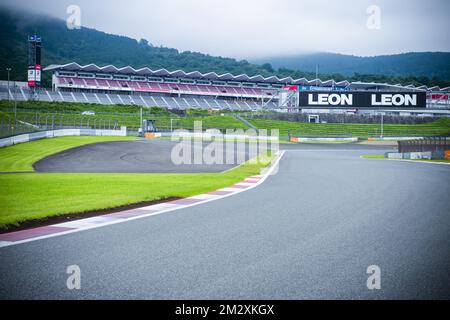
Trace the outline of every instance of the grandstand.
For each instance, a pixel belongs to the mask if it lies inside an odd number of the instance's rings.
[[[370,83],[327,80],[323,81],[319,79],[308,80],[304,78],[299,79],[271,77],[240,75],[233,75],[229,73],[219,75],[213,72],[203,74],[197,71],[187,72],[181,70],[171,71],[164,69],[154,71],[148,68],[135,69],[129,66],[120,68],[110,65],[102,67],[92,64],[82,66],[77,63],[73,62],[62,65],[51,65],[45,68],[45,72],[52,72],[52,90],[42,88],[32,94],[24,83],[19,83],[16,87],[11,83],[8,94],[8,87],[5,81],[0,82],[0,99],[8,99],[25,100],[32,99],[51,102],[67,102],[86,103],[140,105],[147,107],[157,106],[174,110],[183,110],[189,108],[196,108],[214,110],[255,111],[263,109],[275,110],[279,108],[279,91],[285,87],[298,86],[299,90],[310,91],[427,91],[427,104],[430,115],[448,113],[450,88],[433,88]]]

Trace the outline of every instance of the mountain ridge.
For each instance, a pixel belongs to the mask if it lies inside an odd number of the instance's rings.
[[[408,52],[389,55],[367,56],[348,55],[336,53],[322,52],[253,59],[249,59],[253,63],[269,63],[275,68],[286,68],[308,72],[315,72],[317,64],[319,67],[319,71],[323,73],[339,73],[345,76],[351,76],[355,74],[367,74],[408,77],[409,76],[425,76],[430,78],[437,77],[444,79],[450,79],[450,52],[430,52]]]
[[[181,69],[187,72],[192,71],[224,73],[256,75],[269,76],[276,75],[280,77],[305,78],[312,79],[316,76],[315,72],[295,70],[282,67],[274,67],[270,63],[256,64],[246,61],[223,57],[216,57],[206,54],[188,51],[181,52],[176,49],[159,46],[153,46],[149,41],[144,39],[138,40],[123,36],[111,34],[93,29],[84,27],[79,30],[68,30],[65,21],[52,17],[8,10],[0,6],[0,44],[2,48],[0,52],[0,64],[6,67],[0,69],[0,79],[7,79],[6,66],[12,68],[11,80],[25,81],[27,72],[27,36],[36,33],[43,37],[43,66],[76,62],[83,65],[93,63],[100,65],[114,65],[118,67],[131,66],[137,68],[148,67],[152,69],[158,69],[165,68],[171,71]],[[382,75],[374,75],[356,74],[350,77],[337,73],[326,73],[320,70],[319,77],[326,79],[357,81],[371,81],[391,83],[437,85],[444,87],[450,86],[450,81],[443,80],[438,78],[418,77],[389,77]],[[44,72],[44,84],[48,86],[51,82],[50,74]]]

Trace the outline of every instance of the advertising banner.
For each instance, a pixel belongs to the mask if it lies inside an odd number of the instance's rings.
[[[299,102],[299,107],[318,108],[400,108],[426,108],[426,92],[367,92],[363,91],[359,92],[304,92],[300,91]]]

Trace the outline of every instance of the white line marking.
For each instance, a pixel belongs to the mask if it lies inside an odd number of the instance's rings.
[[[217,197],[217,195],[205,194],[200,194],[202,195],[193,196],[186,199],[190,199],[199,200],[204,200],[211,199]]]
[[[81,229],[68,230],[68,231],[52,234],[23,240],[14,242],[0,242],[0,248],[5,247],[17,245],[30,242],[76,233],[84,231],[103,227],[118,224],[146,218],[166,213],[172,213],[179,210],[195,206],[204,204],[236,195],[253,189],[264,183],[277,167],[280,161],[284,155],[286,151],[279,151],[278,156],[265,173],[258,182],[252,185],[251,187],[243,189],[234,189],[233,188],[234,192],[226,195],[219,196],[215,196],[214,198],[205,200],[201,202],[195,203],[188,205],[177,206],[177,204],[175,208],[169,208],[165,210],[160,211],[142,215],[125,219],[119,219],[107,222],[100,224],[88,226]],[[136,208],[139,209],[144,209],[142,208]],[[153,207],[151,206],[146,208]]]
[[[111,221],[111,218],[110,218],[106,216],[97,216],[99,217],[95,217],[77,220],[58,224],[56,224],[51,226],[70,228],[82,228],[87,227],[101,223],[103,223]]]
[[[233,188],[227,187],[229,188],[223,188],[216,191],[218,191],[223,192],[221,191],[226,192],[235,192],[237,188]]]
[[[242,182],[240,183],[234,184],[237,186],[243,186],[248,187],[246,186],[251,186],[255,183]]]
[[[398,161],[402,162],[419,163],[431,164],[444,165],[450,165],[450,163],[441,162],[423,161],[417,160],[401,159],[377,158],[366,158],[363,156],[359,157],[366,160],[379,160]]]
[[[176,204],[164,203],[160,203],[162,204],[153,205],[145,207],[139,208],[135,208],[138,210],[154,210],[156,211],[179,207],[181,205]]]
[[[391,149],[388,148],[384,149],[353,149],[355,150],[347,149],[316,149],[318,150],[312,149],[290,150],[286,150],[286,151],[291,152],[380,152],[389,150]]]

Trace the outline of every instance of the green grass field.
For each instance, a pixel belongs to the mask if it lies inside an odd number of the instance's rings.
[[[140,122],[140,107],[131,105],[108,105],[73,103],[24,102],[19,102],[17,117],[24,122],[19,126],[23,131],[30,130],[30,126],[25,123],[37,124],[48,127],[55,126],[111,127],[115,125],[124,126],[137,130]],[[276,120],[256,119],[250,118],[250,114],[240,112],[241,116],[260,129],[278,129],[282,140],[286,140],[289,132],[294,136],[311,137],[357,137],[363,139],[371,137],[379,137],[381,133],[381,124],[356,124],[338,123],[316,124]],[[150,109],[144,108],[144,119],[152,119],[156,121],[156,127],[161,130],[169,130],[172,124],[173,129],[182,128],[192,130],[194,126],[194,121],[202,121],[202,129],[218,129],[222,130],[229,129],[250,129],[247,125],[235,118],[232,112],[224,111],[188,110],[185,116],[181,116],[164,109],[155,107]],[[438,120],[432,123],[415,125],[384,124],[383,135],[387,137],[400,136],[450,136],[450,118]],[[11,102],[5,101],[0,101],[0,129],[2,128],[1,123],[10,123],[14,117]],[[96,112],[96,116],[82,116],[81,112],[91,110]],[[13,134],[7,130],[0,131],[0,135],[7,136]]]
[[[56,113],[40,113],[36,117],[36,113],[19,111],[17,114],[17,118],[22,121],[36,125],[51,127],[69,126],[84,127],[90,126],[105,127],[112,127],[116,124],[119,126],[126,126],[129,128],[139,128],[140,114],[131,115],[109,114],[97,114],[94,116],[84,116],[80,114]],[[169,130],[171,127],[171,119],[173,129],[181,128],[190,130],[194,129],[194,121],[202,121],[202,125],[203,129],[218,129],[222,130],[229,129],[250,129],[245,124],[235,119],[234,117],[225,115],[221,116],[212,115],[210,116],[194,116],[182,117],[175,115],[168,116],[166,115],[156,115],[148,114],[143,118],[155,120],[158,129],[163,130]],[[13,114],[9,112],[3,112],[3,116],[0,112],[0,117],[13,119]]]
[[[292,135],[306,137],[332,137],[347,136],[365,138],[379,136],[381,130],[379,124],[336,124],[332,123],[324,124],[315,124],[274,120],[246,119],[252,124],[261,129],[276,129],[280,130],[280,136],[287,136],[290,130]],[[429,124],[411,125],[401,125],[385,124],[383,132],[386,137],[393,136],[409,136],[413,137],[418,136],[450,136],[450,119],[441,119]]]
[[[258,163],[247,163],[225,173],[183,174],[80,174],[22,173],[0,174],[0,229],[7,229],[11,226],[16,226],[23,222],[58,215],[113,208],[119,206],[174,197],[186,197],[211,191],[234,184],[250,176],[257,174],[271,162],[272,155],[260,156]],[[37,141],[0,149],[0,162],[3,170],[15,171],[22,170],[32,170],[32,163],[52,153],[88,143],[99,142],[100,139],[82,139],[87,137],[66,137]],[[107,142],[116,138],[99,137]]]
[[[27,123],[36,124],[49,127],[53,125],[57,127],[62,125],[77,126],[112,126],[117,123],[120,126],[126,126],[129,128],[138,128],[140,125],[140,107],[136,106],[87,104],[36,102],[19,102],[18,107],[17,118]],[[225,111],[217,112],[209,112],[205,110],[189,110],[186,116],[181,116],[164,109],[155,107],[153,108],[143,108],[143,119],[155,119],[157,128],[167,130],[171,128],[171,124],[174,129],[181,128],[193,130],[194,126],[194,121],[202,121],[203,129],[248,129],[249,127],[235,118],[230,113]],[[10,103],[6,101],[0,101],[0,122],[7,122],[14,119],[14,113]],[[96,112],[95,116],[85,116],[80,113],[87,110]]]

